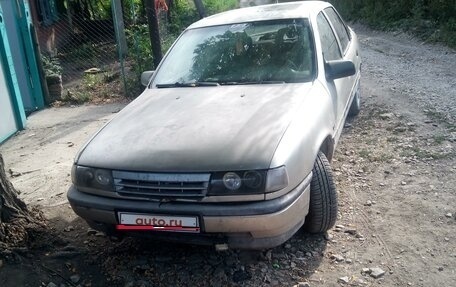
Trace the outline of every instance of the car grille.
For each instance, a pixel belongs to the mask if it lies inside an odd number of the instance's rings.
[[[204,197],[207,192],[210,178],[210,174],[173,174],[151,173],[130,172],[120,171],[113,171],[114,182],[116,191],[120,196],[140,198],[189,198],[187,199]]]

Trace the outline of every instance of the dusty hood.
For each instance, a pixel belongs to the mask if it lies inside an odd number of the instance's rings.
[[[213,87],[148,89],[137,99],[125,108],[91,140],[81,153],[77,161],[79,165],[125,170],[168,172],[241,170],[268,168],[275,150],[298,107],[303,103],[312,83],[303,84],[280,84],[241,86],[223,86]]]

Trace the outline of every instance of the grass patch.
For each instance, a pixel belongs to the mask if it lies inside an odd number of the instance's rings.
[[[386,139],[388,143],[397,143],[399,142],[399,138],[394,136],[390,136],[392,137],[387,137],[387,139]]]
[[[437,160],[440,159],[448,159],[452,158],[456,156],[456,152],[454,151],[446,152],[448,153],[442,152],[437,152],[425,150],[419,147],[413,147],[411,148],[405,149],[400,152],[400,156],[407,157],[415,157],[422,160],[431,159]]]
[[[456,124],[448,118],[445,114],[435,110],[436,109],[428,107],[424,112],[427,117],[431,120],[435,122],[440,124],[444,124],[449,131],[451,132],[455,132],[456,130]]]
[[[441,144],[445,141],[446,137],[443,135],[435,135],[434,134],[433,139],[435,143],[440,145]]]

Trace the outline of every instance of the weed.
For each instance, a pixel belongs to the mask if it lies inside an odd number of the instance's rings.
[[[445,136],[443,135],[435,135],[434,134],[433,139],[436,144],[442,144],[445,139]]]
[[[397,143],[399,142],[399,138],[394,136],[390,136],[392,137],[387,137],[387,142],[392,143]]]
[[[448,152],[438,152],[425,150],[419,147],[410,147],[412,148],[405,149],[401,151],[400,155],[406,157],[415,157],[422,160],[431,159],[437,160],[440,159],[447,159],[452,158],[456,156],[456,152],[452,150]]]
[[[359,155],[360,157],[368,159],[370,154],[370,152],[368,151],[369,150],[363,149],[359,151]]]

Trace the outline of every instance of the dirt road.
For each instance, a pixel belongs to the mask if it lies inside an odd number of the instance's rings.
[[[362,44],[363,69],[362,90],[362,113],[347,125],[338,147],[333,164],[340,201],[340,213],[337,225],[327,236],[299,233],[283,246],[260,252],[230,251],[218,253],[209,247],[185,246],[139,239],[112,241],[100,234],[88,229],[87,225],[73,214],[65,199],[72,158],[85,139],[123,106],[115,105],[52,109],[35,114],[29,120],[29,128],[0,147],[12,176],[12,181],[22,192],[22,196],[28,203],[41,206],[49,219],[50,231],[33,239],[32,252],[25,253],[17,250],[6,258],[0,268],[0,286],[11,286],[97,286],[292,286],[300,282],[302,286],[344,286],[456,286],[456,84],[456,52],[440,46],[422,43],[403,34],[396,35],[375,32],[357,25],[356,30]]]

